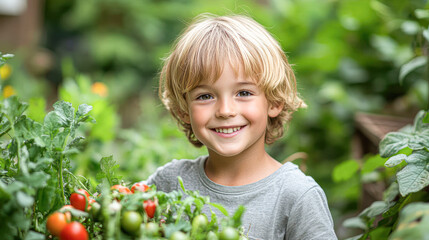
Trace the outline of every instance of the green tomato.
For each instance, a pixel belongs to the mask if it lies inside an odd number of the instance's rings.
[[[170,237],[169,240],[187,240],[189,239],[187,235],[184,233],[180,231],[178,231],[174,232]]]
[[[207,235],[207,240],[218,240],[218,238],[216,234],[217,233],[215,233],[212,231],[210,231]]]
[[[138,212],[134,211],[127,211],[123,213],[121,220],[121,226],[123,230],[130,234],[134,234],[138,232],[140,228],[142,221],[143,220],[141,215]]]
[[[158,224],[151,222],[149,222],[145,224],[144,229],[147,236],[157,236],[159,232],[159,228]]]
[[[231,227],[226,227],[220,232],[219,237],[219,239],[222,240],[239,240],[239,234],[237,230]]]
[[[197,230],[201,229],[205,229],[208,225],[208,220],[206,216],[202,214],[195,217],[192,222],[192,227],[194,231]]]

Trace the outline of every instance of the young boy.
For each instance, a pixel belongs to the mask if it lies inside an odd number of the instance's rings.
[[[265,144],[270,144],[282,136],[285,123],[290,119],[293,112],[305,105],[297,94],[294,74],[278,42],[259,24],[249,17],[241,16],[223,16],[201,15],[194,21],[178,39],[169,57],[165,60],[160,79],[160,97],[167,108],[182,127],[190,142],[198,147],[205,145],[208,151],[208,156],[201,156],[193,160],[175,160],[158,169],[153,175],[148,178],[147,183],[156,185],[158,190],[168,192],[180,189],[176,176],[182,176],[186,189],[197,190],[203,195],[209,196],[211,201],[224,205],[229,212],[233,213],[242,204],[246,208],[242,222],[249,239],[295,239],[299,240],[318,239],[336,239],[332,219],[323,190],[311,177],[305,176],[294,163],[281,164],[270,156],[265,150]]]

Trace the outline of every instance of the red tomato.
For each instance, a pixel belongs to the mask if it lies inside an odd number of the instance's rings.
[[[78,189],[77,193],[78,192],[85,194],[88,199],[90,197],[90,195],[86,190],[82,189]]]
[[[145,202],[144,200],[143,206],[145,210],[145,211],[149,218],[153,218],[155,214],[156,209],[156,205],[157,205],[155,201],[150,200],[146,200]]]
[[[61,232],[60,236],[60,240],[87,240],[88,238],[88,233],[85,228],[81,223],[75,221],[66,225]]]
[[[116,190],[120,193],[130,194],[132,193],[130,189],[124,186],[120,185],[115,185],[111,187],[111,190]]]
[[[150,189],[148,185],[141,183],[135,183],[131,188],[131,192],[134,193],[136,192],[134,191],[138,191],[145,192]]]
[[[72,193],[70,197],[70,202],[73,207],[79,210],[84,211],[85,211],[86,201],[85,196],[82,195],[78,193]]]
[[[68,217],[63,213],[59,212],[55,212],[50,215],[49,216],[46,223],[46,226],[49,232],[53,235],[59,237],[61,232],[66,225],[67,225],[67,221]]]

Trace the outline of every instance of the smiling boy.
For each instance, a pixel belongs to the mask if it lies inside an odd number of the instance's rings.
[[[177,176],[182,176],[186,189],[199,191],[203,195],[210,196],[211,201],[224,205],[229,212],[234,212],[241,204],[247,208],[242,220],[246,235],[251,239],[336,239],[331,216],[323,190],[312,178],[304,175],[294,163],[287,163],[282,165],[265,151],[265,144],[272,143],[283,135],[284,126],[290,119],[293,112],[305,105],[297,94],[294,74],[278,42],[258,23],[246,16],[224,16],[200,15],[195,20],[178,39],[169,57],[165,60],[160,79],[160,97],[167,108],[183,129],[191,143],[198,147],[205,146],[208,151],[208,156],[201,156],[193,160],[175,160],[158,169],[148,180],[148,184],[155,184],[158,190],[168,192],[181,189],[177,181]],[[208,209],[205,213],[210,216]]]

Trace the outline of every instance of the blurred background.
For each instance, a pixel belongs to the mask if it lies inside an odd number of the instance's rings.
[[[383,166],[385,159],[376,156],[378,142],[387,132],[396,130],[411,122],[417,111],[428,108],[427,48],[429,13],[427,0],[250,0],[244,1],[220,0],[214,1],[190,0],[0,0],[0,52],[16,55],[8,63],[0,68],[1,98],[17,95],[31,105],[26,115],[40,122],[55,102],[61,99],[72,103],[75,108],[84,102],[94,107],[92,115],[98,123],[84,130],[88,140],[83,153],[76,156],[73,162],[76,173],[88,177],[95,176],[99,168],[98,163],[101,157],[112,155],[120,165],[120,173],[130,182],[143,180],[158,167],[175,158],[193,158],[206,152],[205,148],[197,149],[190,144],[163,107],[157,96],[158,72],[175,39],[194,16],[204,12],[219,14],[242,13],[249,15],[266,27],[280,42],[296,72],[299,91],[309,107],[296,113],[284,138],[267,148],[270,154],[280,161],[293,161],[316,180],[326,192],[340,240],[356,233],[343,227],[342,222],[380,198],[386,185],[380,179],[387,178],[375,170]]]

